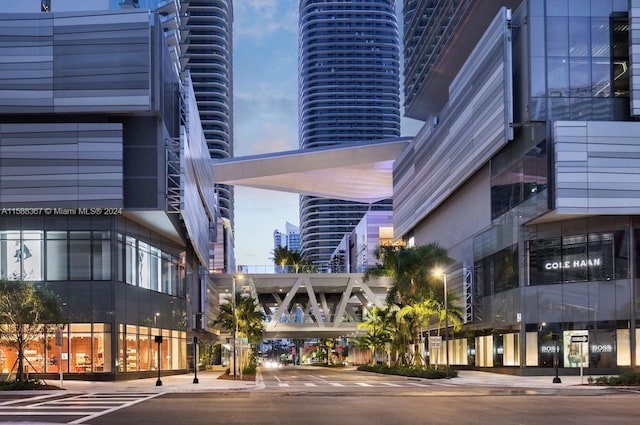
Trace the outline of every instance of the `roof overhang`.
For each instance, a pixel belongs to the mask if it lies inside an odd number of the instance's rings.
[[[329,146],[218,160],[212,160],[215,183],[251,187],[327,198],[369,203],[391,198],[393,193],[393,181],[392,174],[394,161],[411,142],[411,137],[396,138]]]

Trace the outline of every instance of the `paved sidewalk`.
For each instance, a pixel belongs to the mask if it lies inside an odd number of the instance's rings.
[[[260,374],[255,381],[247,381],[223,379],[217,379],[225,372],[221,370],[213,370],[211,371],[198,371],[198,383],[194,384],[194,373],[189,374],[166,376],[161,377],[162,386],[156,386],[157,377],[124,381],[95,382],[68,380],[63,381],[63,390],[83,393],[92,392],[141,392],[154,393],[177,392],[192,392],[250,390],[264,388]],[[46,380],[49,384],[59,385],[59,381]]]
[[[162,386],[156,386],[157,378],[151,378],[111,382],[64,381],[63,386],[65,391],[85,393],[94,392],[141,392],[150,393],[183,392],[236,391],[262,390],[265,386],[259,371],[255,382],[223,379],[218,379],[224,370],[198,371],[198,384],[193,384],[194,374],[166,376],[161,377]],[[553,383],[553,376],[519,376],[477,371],[458,371],[458,377],[446,380],[447,385],[456,386],[473,386],[519,388],[544,389],[576,389],[603,390],[608,387],[587,385],[587,376],[583,376],[582,383],[580,376],[560,376],[562,383]],[[51,384],[58,385],[59,381],[47,380]]]

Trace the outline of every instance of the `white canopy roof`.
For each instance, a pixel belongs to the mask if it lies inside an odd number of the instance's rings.
[[[218,160],[213,160],[215,182],[219,184],[237,185],[343,200],[371,203],[393,197],[393,162],[411,142],[411,137],[404,137],[329,146]]]

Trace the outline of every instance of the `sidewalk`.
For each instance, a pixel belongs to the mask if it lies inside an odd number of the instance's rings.
[[[219,370],[198,372],[198,384],[193,384],[194,374],[166,376],[161,377],[162,386],[156,386],[157,378],[151,378],[112,382],[64,381],[63,386],[66,391],[83,393],[92,392],[127,392],[164,393],[224,391],[243,391],[264,389],[265,386],[259,371],[255,382],[224,379],[217,379],[225,371]],[[553,383],[553,376],[518,376],[478,371],[458,371],[458,377],[446,380],[437,380],[437,382],[445,383],[449,386],[470,386],[516,388],[545,389],[576,389],[603,390],[608,387],[587,385],[588,376],[584,376],[582,385],[580,376],[560,376],[562,383]],[[60,382],[48,380],[52,384],[56,385]]]
[[[520,376],[478,371],[458,371],[458,377],[450,379],[448,383],[459,385],[464,385],[506,387],[531,388],[542,389],[548,388],[550,389],[569,388],[596,390],[609,388],[604,386],[587,385],[588,381],[588,376],[581,377],[579,376],[560,376],[561,383],[553,383],[554,376]]]
[[[84,393],[91,392],[143,392],[147,393],[184,392],[195,392],[249,390],[265,388],[259,373],[255,382],[217,378],[225,372],[221,370],[212,370],[210,371],[199,371],[197,375],[198,383],[194,384],[194,373],[189,374],[166,376],[161,377],[162,386],[156,386],[157,378],[149,378],[124,381],[114,381],[102,382],[67,380],[63,381],[63,388],[67,391]],[[46,380],[49,384],[59,385],[59,381]]]

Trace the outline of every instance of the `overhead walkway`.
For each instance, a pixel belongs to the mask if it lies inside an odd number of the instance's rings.
[[[250,293],[253,298],[257,299],[266,316],[266,338],[336,338],[365,332],[357,326],[374,306],[383,307],[387,293],[393,284],[390,278],[381,278],[363,282],[363,273],[278,273],[274,274],[248,274],[236,275],[228,274],[216,275],[214,279],[221,294],[231,294],[235,286],[236,292]]]

